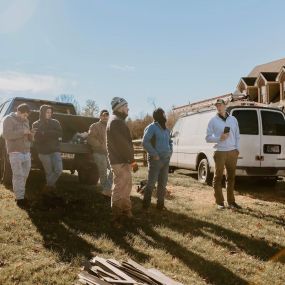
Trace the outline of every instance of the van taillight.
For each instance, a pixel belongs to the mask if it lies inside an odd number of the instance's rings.
[[[279,154],[281,153],[281,145],[275,145],[269,144],[265,144],[264,147],[263,151],[264,153]]]

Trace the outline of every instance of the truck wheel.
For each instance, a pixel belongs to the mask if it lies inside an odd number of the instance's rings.
[[[212,183],[212,174],[211,176],[208,160],[205,158],[199,162],[198,169],[198,181],[203,184],[206,184],[211,185]]]
[[[97,185],[99,180],[99,172],[96,164],[94,163],[90,163],[88,166],[77,170],[78,172],[78,179],[80,184],[89,185]]]
[[[267,177],[263,179],[262,180],[262,184],[266,186],[270,186],[273,187],[277,184],[278,180],[278,177]]]
[[[12,184],[12,172],[8,157],[6,150],[2,146],[2,148],[0,151],[0,183],[4,184],[6,186],[11,186]]]

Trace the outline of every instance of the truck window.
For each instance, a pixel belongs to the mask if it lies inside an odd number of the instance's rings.
[[[258,135],[259,133],[258,121],[257,112],[256,110],[234,110],[232,113],[233,116],[235,116],[239,124],[240,134],[249,135]]]
[[[3,115],[4,117],[9,106],[10,101],[6,102],[0,105],[0,112],[1,118]]]
[[[283,114],[279,112],[265,111],[261,111],[262,123],[263,135],[278,136],[285,136],[285,122]]]
[[[48,101],[41,100],[37,100],[27,99],[28,100],[22,99],[18,99],[14,101],[13,105],[14,109],[13,111],[15,111],[17,107],[17,106],[23,103],[27,103],[31,109],[32,110],[37,111],[39,110],[41,105],[46,104],[50,105],[53,107],[54,113],[68,114],[75,115],[76,115],[76,112],[74,108],[75,107],[68,103],[59,103]]]

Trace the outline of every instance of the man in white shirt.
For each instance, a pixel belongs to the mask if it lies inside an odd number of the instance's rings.
[[[226,105],[224,99],[217,99],[215,105],[217,109],[217,114],[209,122],[207,130],[206,141],[209,143],[216,143],[215,146],[216,150],[214,154],[215,168],[215,172],[213,182],[216,202],[218,209],[224,209],[224,199],[222,191],[222,183],[224,168],[226,168],[226,173],[227,183],[226,187],[227,193],[227,200],[229,208],[233,208],[237,209],[241,208],[235,201],[234,193],[235,177],[236,166],[239,153],[239,145],[240,135],[238,122],[234,116],[229,115],[226,111]]]

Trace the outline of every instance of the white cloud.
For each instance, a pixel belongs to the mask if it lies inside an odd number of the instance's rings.
[[[72,82],[68,82],[64,79],[49,75],[31,74],[15,72],[8,71],[10,72],[0,72],[0,92],[26,92],[37,93],[46,92],[55,93],[63,91],[69,84],[73,87],[77,84],[73,80]]]
[[[111,67],[110,68],[117,70],[124,71],[134,71],[135,69],[135,67],[134,66],[126,65],[119,65],[113,64],[109,66]]]
[[[4,5],[0,5],[1,10],[0,15],[0,33],[7,33],[16,32],[20,30],[31,18],[33,16],[38,4],[38,0],[10,0],[8,5],[6,5],[2,7]]]

